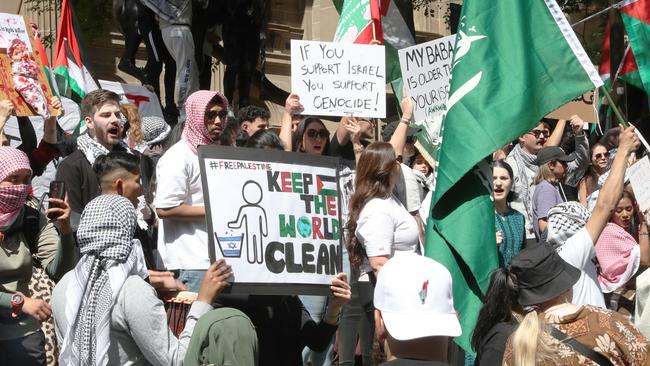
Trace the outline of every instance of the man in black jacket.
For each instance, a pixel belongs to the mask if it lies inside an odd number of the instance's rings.
[[[73,228],[76,228],[74,217],[78,218],[88,202],[99,195],[99,183],[92,166],[96,158],[115,150],[129,151],[128,147],[121,140],[124,124],[121,120],[120,104],[120,97],[114,92],[100,89],[88,93],[81,102],[80,111],[88,131],[77,138],[77,150],[70,154],[59,164],[55,179],[64,181],[68,195],[69,204],[73,212]]]

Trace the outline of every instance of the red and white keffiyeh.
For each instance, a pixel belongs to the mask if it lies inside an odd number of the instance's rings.
[[[597,260],[600,268],[598,278],[602,292],[607,293],[612,292],[626,284],[638,270],[640,262],[640,248],[636,241],[625,229],[614,223],[608,223],[602,232],[595,246]]]
[[[185,104],[186,114],[186,121],[182,135],[182,139],[189,145],[192,151],[196,153],[198,145],[205,145],[214,144],[205,125],[205,115],[209,102],[219,102],[226,111],[229,104],[227,98],[220,92],[200,90],[195,92],[189,96]]]
[[[31,185],[25,184],[12,185],[0,187],[0,229],[5,229],[11,225],[20,212],[26,201],[28,193],[31,189]],[[19,170],[28,170],[32,172],[28,159],[25,153],[12,147],[0,147],[0,181],[4,181],[9,176],[13,173]]]

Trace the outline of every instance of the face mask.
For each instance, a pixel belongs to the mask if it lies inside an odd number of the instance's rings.
[[[22,207],[26,202],[26,200],[30,186],[25,184],[18,184],[20,185],[15,185],[0,187],[0,227],[5,227],[11,224],[20,211]]]

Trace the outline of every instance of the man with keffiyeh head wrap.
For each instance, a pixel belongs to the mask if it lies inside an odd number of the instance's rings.
[[[26,205],[26,199],[31,190],[31,170],[28,158],[22,151],[9,147],[0,147],[0,248],[0,327],[0,359],[3,363],[25,365],[42,365],[45,361],[45,339],[40,327],[40,322],[48,319],[51,314],[50,305],[43,300],[32,298],[28,287],[32,274],[32,267],[38,263],[53,279],[58,279],[75,265],[74,240],[69,222],[70,210],[66,200],[50,198],[48,213],[49,221],[38,211]]]
[[[211,265],[201,285],[198,297],[190,309],[184,330],[177,340],[168,326],[164,306],[153,288],[145,282],[146,270],[140,244],[133,236],[136,226],[136,213],[131,201],[119,195],[100,195],[87,205],[82,215],[77,236],[82,257],[74,269],[64,276],[54,290],[52,299],[57,335],[60,346],[59,364],[64,365],[113,365],[136,364],[143,362],[159,365],[181,365],[195,324],[198,318],[212,309],[211,303],[226,285],[232,274],[230,267],[220,260]]]
[[[211,91],[197,91],[188,97],[185,107],[187,117],[181,139],[168,150],[160,159],[156,168],[157,186],[154,204],[160,220],[158,238],[158,251],[167,270],[181,270],[179,279],[184,282],[190,291],[197,290],[203,270],[210,265],[207,253],[208,240],[205,219],[205,210],[197,147],[201,145],[219,144],[220,137],[225,127],[229,103],[222,93]]]

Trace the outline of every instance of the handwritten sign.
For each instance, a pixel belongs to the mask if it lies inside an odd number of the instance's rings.
[[[584,94],[575,98],[560,108],[546,116],[547,118],[556,119],[562,119],[569,120],[574,115],[578,115],[584,122],[595,123],[597,120],[597,112],[594,108],[594,91],[589,91]]]
[[[351,113],[356,116],[384,118],[386,109],[385,84],[385,61],[384,46],[349,44],[309,41],[291,40],[291,57],[292,91],[298,94],[305,109],[301,114],[312,115],[342,116]]]
[[[222,146],[201,146],[198,151],[199,155],[203,189],[207,204],[206,209],[210,259],[224,258],[233,268],[235,276],[232,286],[232,292],[266,294],[294,294],[298,293],[324,295],[328,292],[331,278],[342,269],[342,239],[337,168],[337,160],[330,157],[257,149],[246,149]]]
[[[650,160],[647,155],[628,168],[627,173],[630,179],[636,200],[641,210],[645,211],[650,209]]]
[[[30,39],[30,35],[27,31],[26,23],[23,16],[14,14],[0,13],[0,48],[7,49],[13,40],[17,38],[21,40],[26,44],[29,51],[32,51],[32,48]]]
[[[451,63],[455,38],[455,34],[438,39],[398,50],[398,54],[402,76],[409,95],[411,96],[414,102],[414,121],[422,121],[445,112],[445,105],[449,91],[449,82],[451,74]]]

